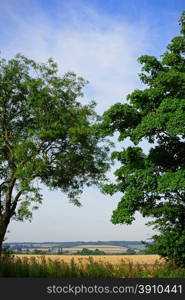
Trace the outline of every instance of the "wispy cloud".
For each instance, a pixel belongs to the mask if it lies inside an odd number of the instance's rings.
[[[1,45],[2,56],[6,56],[10,57],[19,52],[20,52],[39,61],[46,61],[49,57],[53,57],[59,65],[60,71],[63,72],[71,70],[82,76],[90,82],[86,90],[86,96],[95,100],[98,104],[98,111],[102,112],[106,109],[113,103],[120,101],[125,98],[128,93],[140,85],[137,75],[140,67],[137,63],[137,57],[146,52],[149,31],[149,27],[142,23],[136,25],[130,24],[125,21],[112,18],[108,15],[99,13],[88,6],[86,6],[79,1],[72,1],[73,5],[68,5],[63,3],[62,7],[59,2],[52,19],[48,11],[43,12],[34,1],[32,4],[32,13],[30,12],[28,2],[22,1],[22,7],[16,5],[16,1],[12,2],[9,0],[7,5],[2,6],[1,13],[7,16],[8,27],[3,30],[5,35],[7,31],[9,39],[5,41]]]

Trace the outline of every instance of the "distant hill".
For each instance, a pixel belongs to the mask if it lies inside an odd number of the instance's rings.
[[[63,248],[63,251],[67,252],[71,254],[79,252],[81,252],[84,248],[89,250],[94,251],[98,249],[98,250],[103,252],[107,254],[121,254],[126,253],[128,249],[127,247],[123,247],[112,245],[102,244],[102,245],[94,243],[95,244],[86,244],[73,247],[65,248]]]
[[[90,241],[86,242],[82,241],[73,241],[69,242],[19,242],[9,243],[7,242],[3,244],[3,247],[7,247],[11,250],[18,252],[27,253],[31,253],[37,250],[41,251],[48,253],[60,253],[65,250],[70,253],[80,250],[84,248],[93,249],[99,249],[105,252],[110,253],[120,253],[125,252],[129,249],[134,250],[137,252],[141,252],[145,250],[145,245],[143,245],[141,241]]]
[[[124,247],[128,248],[128,245],[132,246],[132,247],[140,245],[143,245],[141,241],[90,241],[86,242],[82,241],[72,241],[68,242],[9,242],[11,243],[7,242],[2,245],[10,245],[8,246],[19,245],[25,247],[47,247],[51,247],[58,246],[66,248],[70,247],[74,247],[82,245],[110,245]]]

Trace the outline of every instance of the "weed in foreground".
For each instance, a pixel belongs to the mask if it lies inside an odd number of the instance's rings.
[[[94,261],[93,257],[88,257],[87,262],[84,263],[82,259],[77,262],[73,259],[68,263],[63,260],[53,260],[49,258],[47,260],[45,256],[33,257],[30,258],[26,257],[21,258],[11,255],[5,255],[0,257],[0,277],[43,277],[76,278],[162,278],[169,277],[167,278],[185,277],[185,269],[176,267],[168,264],[161,264],[157,263],[153,265],[149,265],[135,264],[129,261],[124,260],[118,264],[113,264],[103,261]]]

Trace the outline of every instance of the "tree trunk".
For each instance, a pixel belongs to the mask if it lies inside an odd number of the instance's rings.
[[[1,215],[0,220],[0,256],[2,253],[2,247],[5,236],[7,229],[10,219],[8,218],[3,218]]]
[[[2,242],[0,240],[0,257],[2,253]]]

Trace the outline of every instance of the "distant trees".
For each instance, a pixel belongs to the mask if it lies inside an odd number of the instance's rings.
[[[105,255],[106,253],[105,252],[98,249],[92,250],[85,248],[81,249],[83,250],[77,252],[76,254],[79,255]]]
[[[123,254],[128,255],[133,255],[137,254],[135,250],[133,249],[129,249],[131,248],[127,249],[127,251]]]
[[[103,140],[98,133],[96,125],[100,120],[94,110],[95,104],[82,105],[78,99],[83,96],[82,90],[86,82],[83,78],[75,76],[71,71],[59,77],[56,63],[50,58],[46,64],[40,64],[19,54],[7,62],[4,58],[0,60],[0,252],[9,222],[12,218],[20,220],[32,218],[32,210],[37,209],[42,200],[42,196],[39,187],[39,183],[43,183],[51,189],[59,189],[67,194],[70,199],[74,204],[79,205],[78,196],[82,191],[83,185],[99,184],[108,168],[107,153],[108,148],[103,146]]]
[[[32,254],[40,255],[43,254],[47,254],[47,251],[42,250],[38,249],[34,249],[36,250],[32,251]],[[28,251],[27,250],[27,252],[28,252]]]
[[[185,266],[185,11],[180,18],[181,31],[181,35],[173,38],[166,51],[159,60],[153,56],[144,55],[139,58],[139,62],[143,65],[140,79],[147,87],[146,89],[133,91],[127,98],[128,102],[124,104],[118,103],[112,106],[109,110],[104,113],[102,127],[102,133],[105,137],[119,131],[119,141],[123,141],[128,138],[132,141],[134,145],[125,148],[121,151],[116,151],[112,153],[112,160],[118,160],[121,165],[115,172],[116,178],[116,184],[104,185],[104,192],[111,195],[120,191],[123,195],[112,215],[112,221],[115,225],[119,223],[132,224],[137,210],[145,217],[152,217],[154,221],[150,222],[160,233],[153,236],[153,243],[149,246],[153,252],[156,252],[179,266]],[[144,152],[144,147],[139,143],[146,139],[151,147],[148,153]]]

